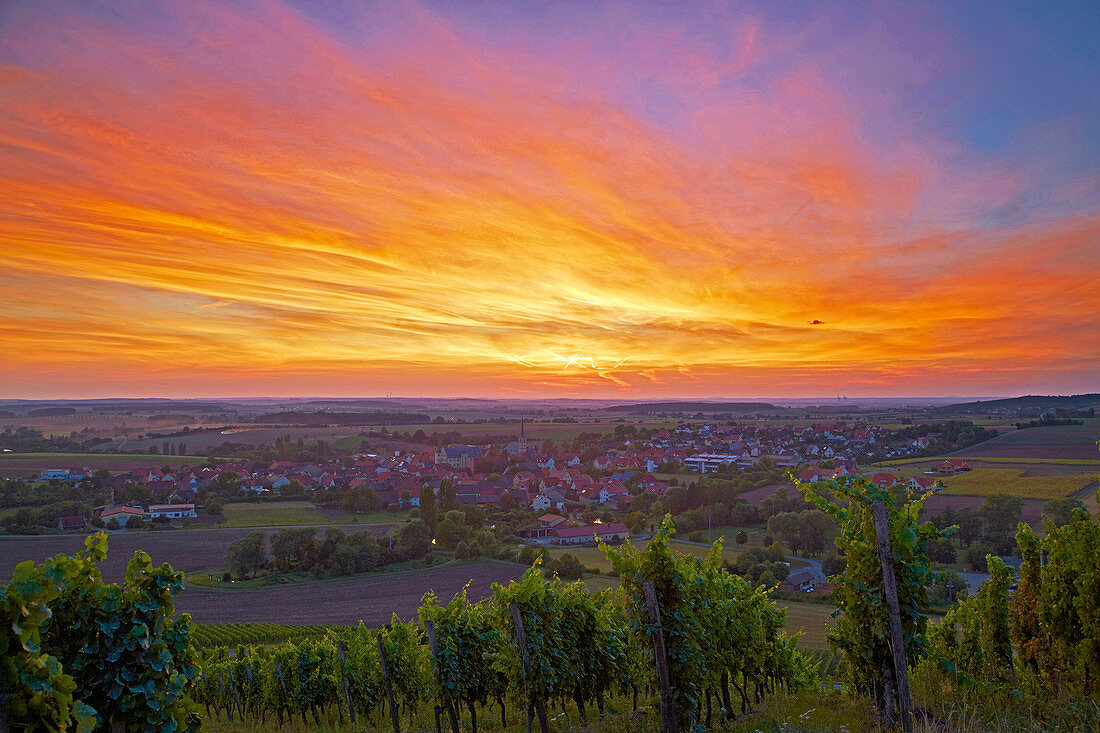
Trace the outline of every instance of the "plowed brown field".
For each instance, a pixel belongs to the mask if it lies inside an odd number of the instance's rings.
[[[190,613],[195,621],[202,624],[227,623],[327,624],[354,625],[361,620],[369,627],[376,628],[390,621],[393,613],[406,620],[414,617],[425,593],[432,589],[445,604],[469,582],[469,598],[474,601],[489,597],[491,584],[520,578],[524,568],[515,564],[489,560],[420,571],[338,579],[308,584],[247,590],[227,590],[190,587],[176,598],[177,611]]]

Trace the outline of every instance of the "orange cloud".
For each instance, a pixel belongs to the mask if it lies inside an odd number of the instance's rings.
[[[999,391],[1034,385],[1081,384],[1095,368],[1100,317],[1098,215],[999,230],[955,220],[968,203],[994,207],[1020,185],[1011,175],[976,171],[960,181],[933,152],[919,147],[880,163],[844,99],[804,70],[750,101],[700,108],[691,123],[703,146],[606,101],[574,98],[542,68],[532,79],[502,51],[473,46],[431,16],[414,12],[416,44],[375,53],[348,48],[292,12],[271,5],[259,19],[206,5],[204,22],[181,52],[106,26],[84,26],[76,37],[31,26],[9,34],[16,52],[28,53],[39,30],[52,60],[0,68],[0,247],[6,318],[0,329],[6,396],[62,394],[376,394],[387,392],[450,394],[808,394],[842,385],[873,392]],[[669,83],[710,84],[712,65],[694,57],[683,61]],[[730,73],[740,73],[764,53],[752,25]],[[921,217],[925,200],[947,201],[949,216]],[[91,48],[105,55],[86,69],[82,63]]]

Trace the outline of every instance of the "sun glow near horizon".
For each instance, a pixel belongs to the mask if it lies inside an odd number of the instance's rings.
[[[843,34],[764,6],[737,13],[717,7],[669,20],[657,5],[525,18],[516,8],[489,19],[473,8],[388,3],[335,18],[301,3],[109,5],[101,12],[66,3],[17,3],[0,18],[0,239],[5,317],[0,329],[2,396],[162,394],[346,394],[415,393],[548,396],[772,394],[980,394],[1094,389],[1100,325],[1100,221],[1094,105],[1076,114],[1015,119],[1011,147],[969,138],[961,121],[927,112],[937,95],[980,110],[993,103],[974,90],[985,79],[964,66],[968,30],[936,35],[930,18],[870,14]],[[912,66],[914,44],[934,50]]]

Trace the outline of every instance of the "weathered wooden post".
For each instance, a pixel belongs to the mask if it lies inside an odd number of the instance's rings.
[[[342,639],[338,639],[337,644],[337,649],[341,666],[341,674],[343,689],[348,706],[350,722],[355,726],[357,717],[355,707],[346,673],[346,664],[344,643]]]
[[[224,679],[220,670],[218,673],[218,680],[219,688],[222,698],[226,699]],[[227,701],[226,707],[226,711],[230,722],[234,722],[234,718],[231,705]]]
[[[667,655],[664,641],[659,606],[653,581],[646,581],[643,586],[653,640],[658,679],[661,690],[660,704],[661,726],[662,733],[677,733],[678,727],[667,663]]]
[[[376,638],[380,656],[381,669],[387,697],[387,701],[394,733],[400,733],[400,724],[398,712],[394,699],[394,696],[387,663],[384,643],[381,633]]]
[[[889,613],[891,646],[897,684],[898,704],[903,730],[907,733],[911,730],[911,717],[912,705],[908,677],[908,671],[897,590],[897,586],[889,534],[889,522],[887,508],[883,502],[877,501],[872,506],[877,542],[878,552],[882,568],[884,587],[884,594]],[[887,707],[892,704],[887,697]]]
[[[530,680],[530,663],[525,632],[519,608],[516,604],[512,602],[510,609],[513,618],[518,644],[520,649],[522,665],[525,680]],[[544,705],[540,697],[535,694],[531,694],[531,702],[539,719],[539,723],[542,733],[549,733],[548,721]],[[530,733],[531,716],[528,714],[527,733]]]
[[[452,733],[459,733],[459,723],[457,718],[457,714],[452,705],[445,705],[441,707],[438,703],[435,707],[435,718],[437,733],[441,733],[441,729],[440,716],[442,707],[446,708],[452,730]],[[424,622],[430,650],[436,663],[438,670],[439,664],[439,649],[437,639],[435,632],[434,623],[429,619]]]

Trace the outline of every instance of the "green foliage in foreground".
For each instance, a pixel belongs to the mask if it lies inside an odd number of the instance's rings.
[[[3,659],[0,675],[12,728],[86,731],[108,725],[146,731],[198,730],[201,721],[187,694],[196,672],[190,647],[190,618],[185,615],[175,621],[172,596],[182,588],[183,575],[166,566],[154,569],[147,553],[137,552],[128,564],[124,584],[104,584],[96,563],[107,555],[106,535],[100,533],[87,538],[85,551],[73,557],[59,555],[36,567],[29,561],[18,565],[10,585],[0,590],[0,655]]]

